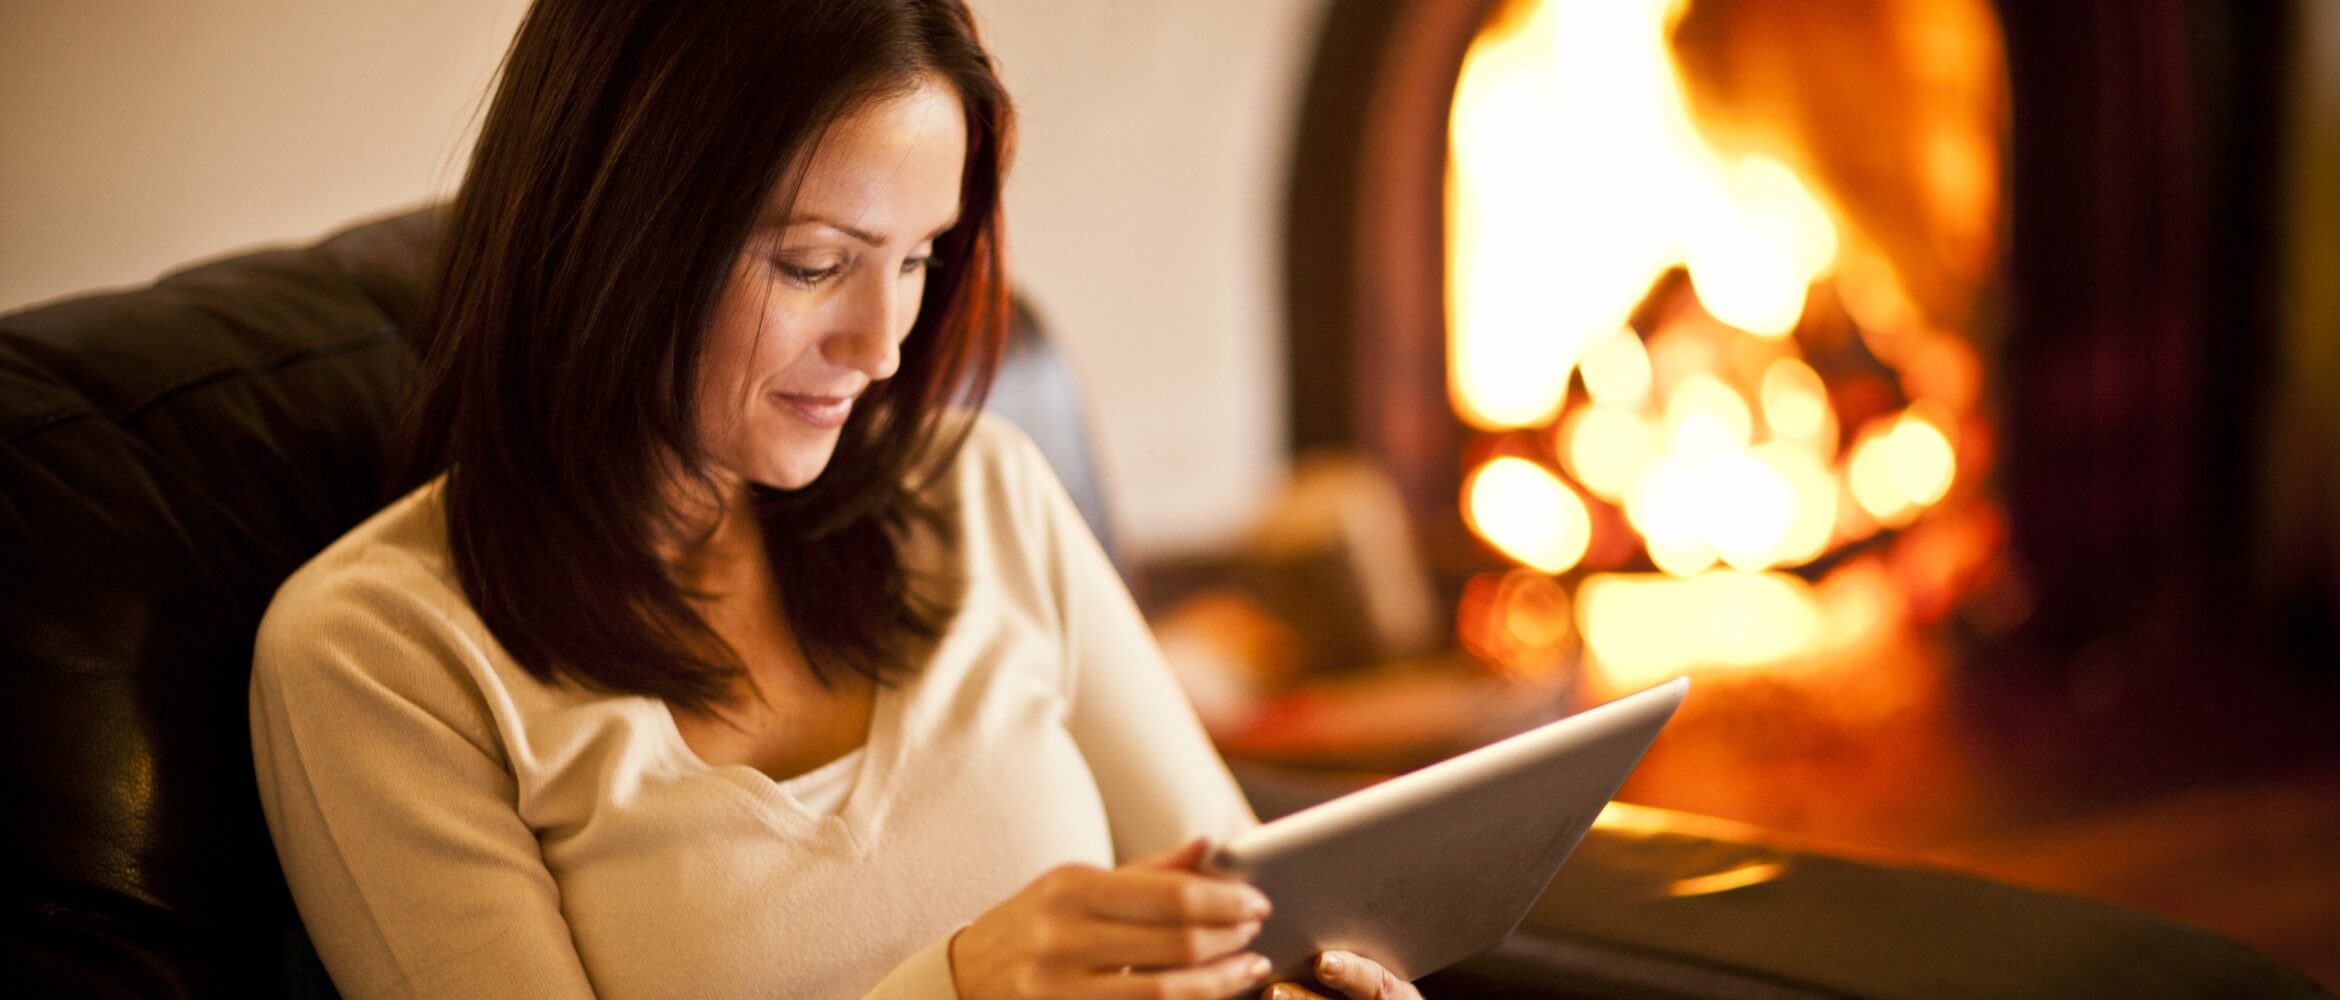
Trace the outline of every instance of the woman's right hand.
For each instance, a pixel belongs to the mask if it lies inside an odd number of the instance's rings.
[[[1258,987],[1270,970],[1265,957],[1241,950],[1255,937],[1270,908],[1266,897],[1247,883],[1194,872],[1205,845],[1199,839],[1173,851],[1108,870],[1084,865],[1067,865],[1048,872],[956,934],[947,949],[957,990],[964,1000],[1033,1000],[1056,997],[1216,999]]]

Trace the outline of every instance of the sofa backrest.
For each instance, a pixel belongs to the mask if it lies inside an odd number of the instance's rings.
[[[253,632],[279,581],[379,505],[385,442],[402,410],[416,358],[405,333],[420,309],[440,213],[428,209],[353,227],[306,248],[257,252],[184,269],[141,289],[80,297],[0,316],[0,724],[0,801],[8,802],[5,851],[18,971],[44,996],[282,996],[303,942],[258,807],[248,743],[246,696]],[[1070,372],[1022,313],[993,405],[1035,437],[1102,537],[1106,525]]]

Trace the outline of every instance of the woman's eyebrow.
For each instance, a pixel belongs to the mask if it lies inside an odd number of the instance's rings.
[[[768,217],[759,223],[759,228],[787,229],[798,225],[813,224],[825,226],[872,247],[881,246],[885,241],[883,236],[818,214],[797,214],[781,220]],[[946,233],[958,224],[958,215],[954,215],[927,235],[924,241],[931,241]]]
[[[873,247],[881,245],[884,241],[880,235],[818,214],[796,214],[783,218],[767,216],[759,223],[759,228],[785,229],[808,224],[815,224],[827,227]]]

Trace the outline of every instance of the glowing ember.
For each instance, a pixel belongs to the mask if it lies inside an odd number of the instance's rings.
[[[1655,452],[1656,430],[1634,410],[1597,405],[1576,410],[1562,425],[1557,448],[1570,475],[1597,497],[1614,502],[1622,500],[1649,465],[1651,455]]]
[[[1537,463],[1514,457],[1499,457],[1479,469],[1465,482],[1466,509],[1472,528],[1510,556],[1545,573],[1557,574],[1573,567],[1583,556],[1591,538],[1590,517],[1576,492]]]
[[[1810,366],[1799,359],[1784,357],[1774,360],[1765,373],[1760,390],[1763,412],[1769,429],[1776,437],[1809,443],[1833,451],[1835,425],[1822,379]]]
[[[1620,328],[1594,342],[1586,351],[1579,363],[1586,389],[1594,402],[1601,406],[1630,410],[1641,408],[1649,396],[1653,375],[1649,356],[1639,336],[1629,328]]]

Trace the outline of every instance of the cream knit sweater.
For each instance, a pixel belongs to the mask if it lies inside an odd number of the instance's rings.
[[[451,572],[435,486],[409,494],[339,540],[284,583],[260,629],[251,690],[252,735],[262,803],[299,910],[335,982],[346,997],[952,997],[946,942],[956,928],[1060,862],[1112,863],[1202,835],[1225,837],[1255,822],[1163,664],[1128,595],[1035,448],[1009,426],[985,417],[937,488],[959,526],[955,545],[913,538],[905,558],[964,586],[959,609],[931,658],[899,686],[881,689],[857,777],[839,813],[810,810],[758,770],[706,765],[687,747],[662,701],[544,685],[514,664],[470,608]]]

